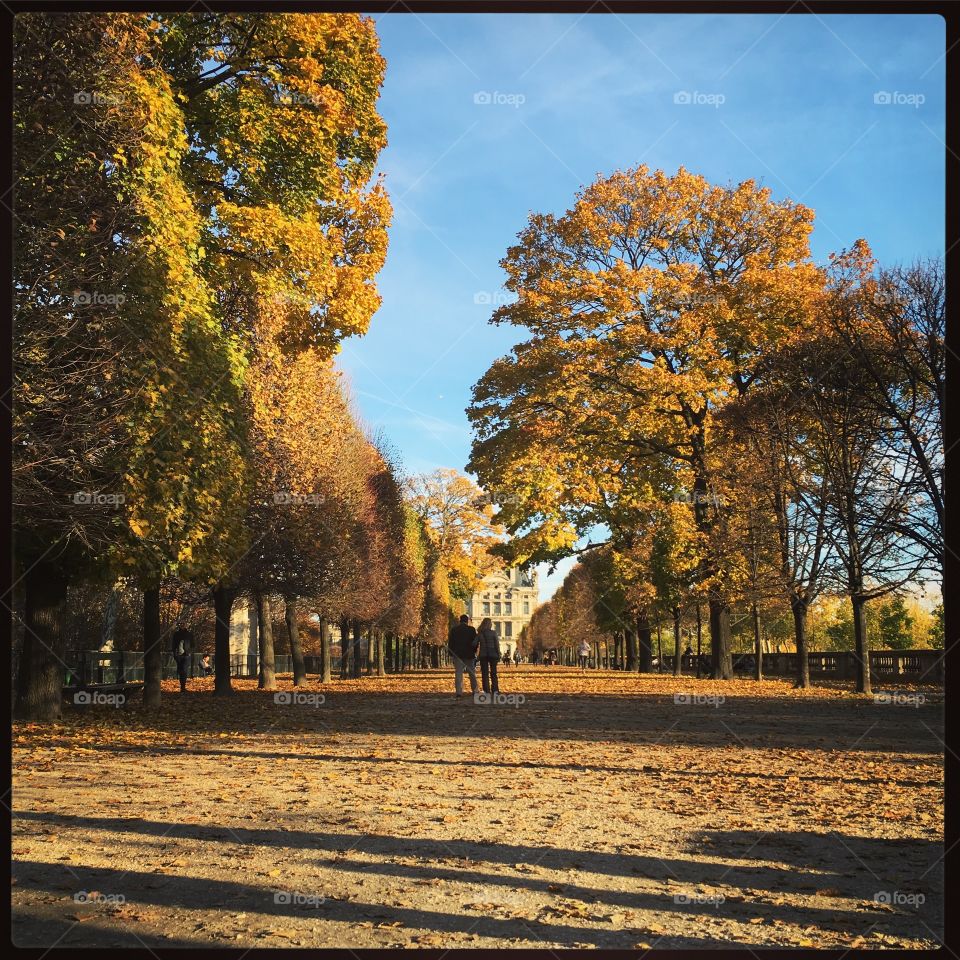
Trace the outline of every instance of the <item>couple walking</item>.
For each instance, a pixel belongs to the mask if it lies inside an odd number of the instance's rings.
[[[491,618],[483,618],[478,630],[470,625],[470,617],[465,614],[460,616],[459,623],[450,630],[448,646],[455,668],[456,699],[460,699],[463,694],[463,675],[465,671],[469,675],[472,695],[477,693],[477,683],[475,661],[479,656],[482,678],[482,688],[485,694],[494,694],[499,693],[497,674],[497,665],[501,657],[498,637],[492,626]]]

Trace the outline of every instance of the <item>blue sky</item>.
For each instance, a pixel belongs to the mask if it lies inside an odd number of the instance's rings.
[[[393,13],[375,17],[388,70],[380,104],[390,141],[379,162],[395,207],[387,263],[378,281],[384,302],[365,337],[347,341],[339,358],[362,419],[388,436],[411,473],[447,466],[462,470],[469,456],[471,432],[464,412],[472,387],[495,358],[509,351],[521,331],[488,324],[492,306],[504,297],[500,260],[532,211],[564,211],[578,189],[602,174],[641,163],[671,172],[681,165],[716,182],[758,179],[778,196],[801,201],[817,211],[812,250],[818,260],[864,236],[882,262],[942,254],[944,206],[944,22],[930,15],[444,15]],[[569,564],[549,578],[541,577],[541,597],[550,596]]]

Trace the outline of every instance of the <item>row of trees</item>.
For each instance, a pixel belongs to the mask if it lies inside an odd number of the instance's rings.
[[[376,104],[385,68],[371,19],[349,14],[25,14],[17,18],[15,126],[17,136],[14,445],[15,544],[21,619],[16,665],[16,712],[37,721],[59,716],[68,600],[99,584],[141,592],[146,705],[159,703],[164,629],[161,595],[213,599],[218,692],[229,693],[229,630],[232,605],[241,593],[256,600],[260,620],[261,686],[274,686],[270,598],[283,597],[297,683],[303,679],[297,624],[308,611],[355,634],[363,623],[381,645],[385,636],[441,639],[448,625],[449,589],[435,535],[404,493],[404,481],[384,443],[369,438],[353,414],[332,363],[341,339],[364,333],[379,302],[374,280],[385,259],[391,204],[372,172],[387,135]]]
[[[648,623],[634,644],[635,617],[622,607],[622,596],[611,596],[607,589],[609,573],[599,561],[600,550],[576,564],[552,597],[537,609],[526,632],[524,649],[531,653],[543,653],[552,649],[567,649],[575,660],[577,647],[584,638],[591,645],[595,663],[628,664],[637,669],[648,649],[659,658],[690,650],[693,655],[710,654],[710,638],[704,621],[705,605],[694,600],[691,606],[667,607],[658,599],[648,607]],[[903,650],[914,648],[943,648],[944,623],[942,603],[930,611],[918,597],[896,593],[878,600],[867,619],[867,637],[870,649]],[[754,600],[735,600],[731,606],[731,646],[734,653],[794,652],[795,634],[792,613],[781,594]],[[843,598],[822,593],[810,606],[807,622],[807,644],[809,651],[852,651],[856,646],[850,604]]]
[[[730,618],[733,603],[756,605],[777,597],[792,610],[799,685],[808,685],[806,622],[811,603],[824,592],[841,590],[850,601],[860,690],[870,692],[865,605],[916,580],[943,580],[943,512],[944,288],[939,262],[881,270],[862,241],[821,267],[808,252],[814,212],[749,182],[720,187],[682,169],[672,176],[642,166],[596,180],[563,216],[535,214],[502,262],[514,301],[496,310],[491,322],[515,324],[530,334],[477,383],[470,411],[476,435],[470,467],[503,505],[499,517],[514,537],[498,550],[512,562],[530,563],[583,555],[583,575],[600,584],[601,615],[631,623],[629,666],[649,669],[651,612],[658,603],[677,623],[698,603],[705,607],[715,678],[732,677]]]

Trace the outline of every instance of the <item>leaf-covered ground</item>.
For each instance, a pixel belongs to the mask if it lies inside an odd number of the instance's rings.
[[[16,944],[33,946],[590,947],[608,948],[761,946],[934,947],[942,930],[942,692],[919,688],[883,704],[839,688],[794,691],[783,681],[712,681],[523,667],[503,669],[502,688],[524,701],[490,706],[454,700],[450,673],[433,672],[303,687],[308,702],[280,703],[245,680],[228,702],[211,696],[212,681],[195,681],[185,697],[166,684],[162,713],[149,718],[134,701],[122,708],[69,708],[62,724],[14,728],[13,931]]]

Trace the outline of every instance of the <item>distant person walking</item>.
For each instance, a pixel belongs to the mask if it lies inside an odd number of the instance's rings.
[[[514,654],[514,663],[517,667],[520,665],[522,658],[518,648]]]
[[[186,692],[187,676],[193,648],[193,633],[182,625],[174,633],[172,637],[172,652],[176,663],[181,692]]]
[[[581,670],[586,670],[588,665],[591,650],[589,642],[584,639],[580,643],[578,649],[578,653]]]
[[[477,690],[477,682],[475,666],[475,659],[477,648],[477,631],[469,623],[470,617],[464,613],[459,619],[459,623],[450,630],[448,641],[448,646],[455,669],[455,679],[456,699],[460,699],[463,694],[463,675],[465,670],[468,674],[471,686],[471,693],[475,694]]]
[[[495,694],[499,693],[497,666],[501,656],[498,637],[492,626],[492,620],[488,617],[482,620],[477,635],[479,643],[479,655],[481,670],[481,679],[483,691],[488,694]]]

